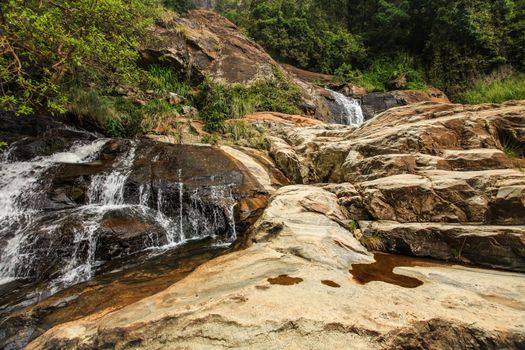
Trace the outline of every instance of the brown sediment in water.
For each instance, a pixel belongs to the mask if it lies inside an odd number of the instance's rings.
[[[302,278],[295,277],[291,277],[287,275],[280,275],[280,276],[273,278],[268,278],[268,282],[273,285],[280,285],[289,286],[298,284],[304,281],[303,280]]]
[[[329,280],[322,280],[321,283],[330,287],[335,288],[340,288],[341,286],[337,283],[333,281]]]
[[[374,254],[375,262],[371,264],[354,264],[350,272],[356,281],[362,284],[366,284],[375,281],[379,281],[395,285],[406,288],[416,288],[424,284],[421,280],[415,278],[394,273],[393,270],[397,267],[413,267],[418,266],[423,267],[444,265],[447,263],[440,263],[427,259],[418,258],[380,253]]]

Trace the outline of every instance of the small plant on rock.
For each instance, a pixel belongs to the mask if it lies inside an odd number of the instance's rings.
[[[0,140],[0,152],[2,152],[8,149],[9,146],[7,142]]]

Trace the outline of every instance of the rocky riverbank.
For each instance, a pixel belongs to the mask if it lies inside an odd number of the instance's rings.
[[[211,260],[165,290],[113,312],[104,312],[56,326],[32,342],[28,348],[159,348],[168,344],[199,349],[315,347],[323,349],[347,347],[368,349],[421,348],[487,348],[520,348],[525,346],[525,278],[523,274],[525,229],[523,154],[525,115],[525,104],[518,102],[502,105],[469,106],[423,103],[390,110],[359,128],[325,125],[302,127],[268,121],[272,124],[271,153],[278,167],[292,180],[304,184],[281,187],[271,198],[268,207],[244,237],[246,248]],[[379,254],[378,251],[437,259],[433,260]],[[496,268],[484,269],[474,265]]]

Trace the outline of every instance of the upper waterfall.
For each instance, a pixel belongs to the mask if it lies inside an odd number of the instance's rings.
[[[359,101],[350,97],[348,97],[338,92],[332,90],[328,90],[333,98],[337,106],[338,113],[335,117],[334,121],[340,124],[352,126],[360,126],[364,121],[364,115]]]

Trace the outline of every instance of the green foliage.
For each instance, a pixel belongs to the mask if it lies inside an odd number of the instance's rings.
[[[187,13],[190,9],[194,8],[193,2],[190,0],[163,0],[163,5],[168,8],[174,10],[179,14],[183,14]]]
[[[246,122],[241,120],[242,121],[232,121],[225,123],[222,129],[222,134],[226,140],[230,140],[233,144],[241,146],[253,148],[263,150],[269,150],[269,144],[265,130],[262,130]]]
[[[0,152],[2,152],[8,149],[9,145],[7,142],[0,140]]]
[[[459,100],[463,103],[469,104],[492,103],[501,103],[510,100],[525,100],[525,74],[514,74],[510,76],[493,80],[492,81],[485,79],[477,81],[474,85],[459,96]]]
[[[153,100],[144,105],[137,104],[130,100],[122,97],[117,97],[105,96],[94,90],[77,90],[69,92],[72,101],[68,104],[68,110],[75,115],[79,117],[82,122],[96,127],[103,131],[106,135],[113,137],[128,137],[150,130],[154,121],[160,114],[173,112],[173,107],[163,100]]]
[[[439,87],[453,93],[462,90],[469,82],[478,78],[492,69],[502,64],[509,62],[509,27],[507,23],[511,23],[514,15],[514,1],[454,0],[448,2],[448,6],[440,6],[435,9],[435,16],[425,51],[426,56],[429,62],[428,73],[431,81]]]
[[[180,96],[185,97],[190,95],[192,91],[191,86],[187,82],[180,78],[174,70],[168,66],[153,65],[148,68],[145,85],[146,89],[151,89],[158,93],[166,93],[173,92]]]
[[[62,89],[65,84],[83,86],[97,85],[105,87],[136,82],[141,74],[136,64],[139,55],[137,49],[142,35],[146,26],[152,23],[157,7],[157,0],[66,0],[62,1],[42,0],[5,0],[0,3],[0,96],[0,107],[16,111],[19,114],[31,114],[35,109],[43,109],[58,113],[64,113],[67,97]]]
[[[231,119],[240,118],[249,113],[260,111],[273,111],[292,114],[299,113],[297,104],[300,94],[300,90],[296,86],[292,84],[277,70],[275,70],[273,79],[261,80],[250,86],[236,85],[228,86],[207,80],[201,84],[199,94],[196,99],[196,104],[199,109],[201,118],[205,121],[205,129],[208,131],[215,131],[223,128],[225,119]]]
[[[426,84],[424,78],[424,73],[419,69],[413,68],[416,66],[412,58],[407,55],[399,55],[394,59],[390,59],[386,58],[374,60],[370,66],[363,72],[357,70],[353,70],[351,66],[347,65],[343,65],[335,71],[336,78],[342,81],[356,84],[364,87],[369,91],[385,91],[393,89],[408,89],[417,90],[426,88]]]
[[[253,1],[248,6],[246,2],[232,3],[225,1],[219,2],[218,9],[237,24],[244,27],[248,34],[263,46],[271,54],[278,60],[303,68],[309,68],[324,72],[331,72],[344,63],[352,63],[364,57],[364,50],[359,37],[353,35],[341,27],[332,25],[329,19],[314,0],[301,1],[289,0],[272,0],[270,1]]]
[[[455,97],[477,80],[503,65],[510,64],[519,71],[525,69],[525,0],[379,0],[307,0],[303,1],[285,0],[220,0],[217,9],[241,26],[276,59],[307,69],[336,74],[342,80],[362,84],[373,90],[397,88],[393,82],[407,80],[402,88],[421,89],[427,82],[446,91],[451,97]],[[399,53],[413,58],[399,66]],[[396,71],[403,72],[396,76]]]

